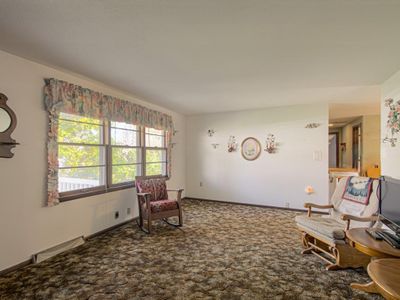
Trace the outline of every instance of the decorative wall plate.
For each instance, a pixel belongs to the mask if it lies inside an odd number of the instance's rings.
[[[247,160],[254,160],[258,158],[261,152],[261,146],[260,142],[256,139],[252,137],[249,137],[244,140],[243,141],[241,145],[241,152],[243,157]]]

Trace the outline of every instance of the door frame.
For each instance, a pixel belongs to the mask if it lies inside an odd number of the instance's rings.
[[[339,132],[330,132],[329,131],[328,136],[331,135],[336,135],[336,168],[339,168]]]

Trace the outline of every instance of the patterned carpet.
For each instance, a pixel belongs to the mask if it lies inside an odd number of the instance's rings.
[[[131,223],[93,238],[83,245],[69,252],[55,257],[37,265],[32,265],[0,277],[0,299],[381,299],[379,296],[353,291],[349,287],[350,282],[369,282],[366,272],[362,269],[330,272],[324,270],[323,264],[312,255],[302,256],[300,238],[293,221],[296,212],[282,210],[191,200],[184,200],[185,225],[181,230],[171,227],[164,223],[157,223],[151,236],[147,235],[140,231],[135,224]]]

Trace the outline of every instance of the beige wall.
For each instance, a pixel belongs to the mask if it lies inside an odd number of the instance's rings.
[[[381,166],[380,157],[380,115],[369,115],[367,116],[363,116],[362,123],[362,134],[363,138],[362,149],[362,166],[363,172],[366,172],[367,168],[372,166],[377,165]]]
[[[17,113],[18,125],[13,135],[14,139],[21,144],[14,149],[15,156],[11,159],[0,158],[0,270],[7,268],[30,258],[32,254],[80,236],[86,236],[137,216],[136,197],[134,189],[128,189],[70,201],[51,208],[45,207],[47,166],[46,151],[47,125],[48,127],[47,115],[43,103],[43,95],[44,77],[55,77],[137,103],[171,114],[173,118],[178,134],[174,137],[176,144],[172,151],[172,177],[169,183],[170,187],[185,187],[185,116],[145,102],[121,91],[84,77],[58,70],[0,51],[0,91],[9,97],[8,105]],[[114,219],[114,211],[120,211],[120,219]],[[127,208],[132,208],[131,214],[127,214]]]

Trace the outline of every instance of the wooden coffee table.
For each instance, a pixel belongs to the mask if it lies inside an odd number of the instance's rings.
[[[379,293],[387,299],[400,299],[400,259],[375,259],[368,265],[367,270],[372,282],[366,284],[362,284],[352,283],[351,287],[359,290],[371,293]]]
[[[367,228],[354,228],[346,231],[346,237],[349,241],[349,244],[361,252],[375,258],[400,258],[400,250],[393,247],[386,242],[373,239],[366,231]]]
[[[365,230],[368,228],[355,228],[346,231],[346,236],[348,240],[349,244],[361,252],[372,257],[372,261],[368,265],[367,270],[372,282],[365,284],[351,283],[352,288],[371,293],[379,293],[387,299],[400,299],[400,249],[394,248],[384,241],[380,241],[373,239]]]

